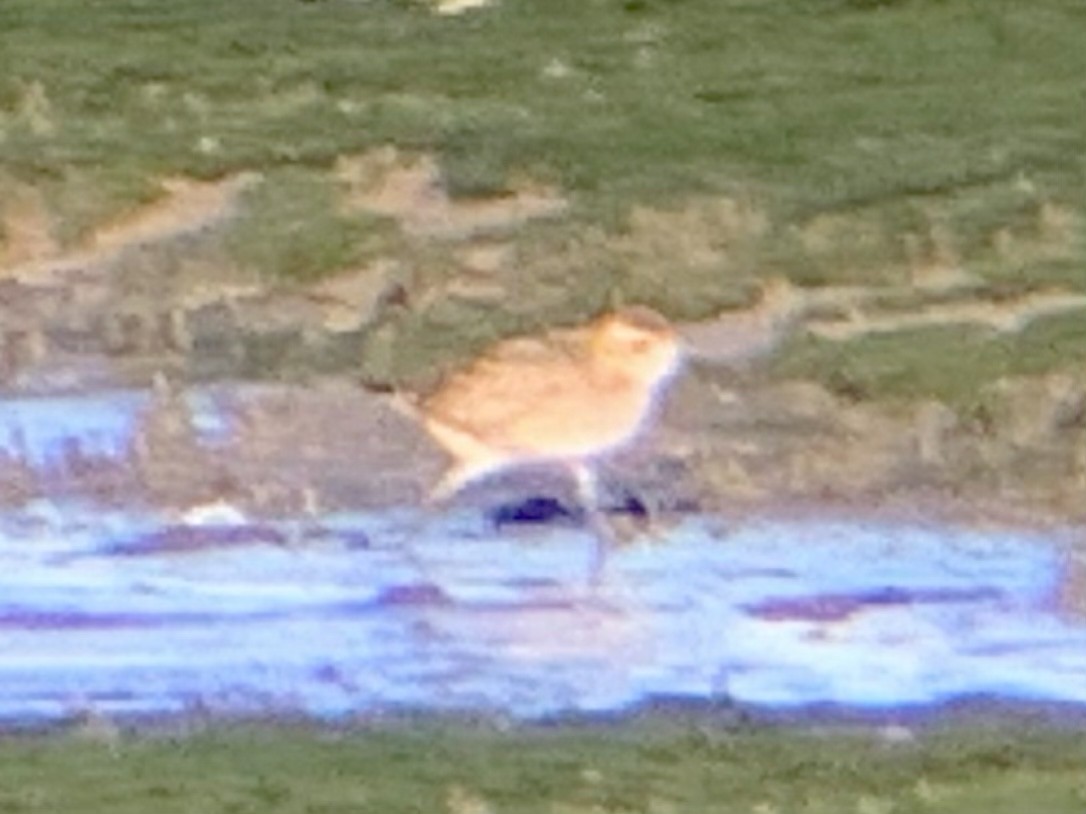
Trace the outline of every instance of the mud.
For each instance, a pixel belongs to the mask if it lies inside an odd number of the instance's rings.
[[[387,310],[413,307],[397,295],[401,260],[394,258],[311,285],[275,290],[239,284],[227,274],[215,274],[213,248],[258,177],[246,175],[209,182],[166,178],[160,199],[101,228],[78,247],[62,249],[51,240],[42,201],[27,189],[5,210],[7,239],[0,277],[0,394],[7,401],[64,393],[154,392],[124,451],[88,448],[78,433],[47,462],[29,462],[17,436],[0,439],[0,501],[14,506],[43,495],[76,495],[110,503],[141,502],[183,509],[223,499],[267,515],[414,503],[444,464],[411,422],[389,409],[389,397],[357,387],[358,358],[390,338],[380,324]],[[937,401],[873,403],[802,381],[777,381],[760,374],[760,362],[787,338],[806,332],[841,339],[917,327],[972,322],[1008,332],[1052,313],[1084,308],[1082,297],[1053,290],[990,302],[969,276],[943,274],[936,303],[916,299],[916,285],[805,289],[777,279],[761,286],[761,301],[680,327],[691,349],[691,366],[667,398],[658,425],[644,442],[609,462],[607,476],[614,505],[637,498],[658,518],[694,510],[737,512],[815,503],[973,515],[975,519],[1082,522],[1086,515],[1086,375],[1075,367],[1049,375],[1000,380],[988,389],[984,414],[961,412]],[[556,191],[526,187],[494,200],[451,201],[432,160],[387,149],[342,160],[336,170],[344,189],[344,210],[379,212],[398,221],[408,243],[443,246],[489,280],[517,262],[514,231],[530,219],[559,217],[567,204]],[[764,217],[725,200],[669,214],[638,210],[614,248],[623,257],[657,260],[664,234],[690,228],[707,266],[720,261],[720,246],[706,241],[708,224],[741,241],[765,229]],[[493,481],[464,500],[501,503],[504,495],[566,499],[569,487],[552,473],[537,472]],[[219,404],[231,431],[213,445],[203,438],[184,399],[195,387]],[[428,295],[445,296],[468,278],[455,277]],[[254,384],[254,372],[280,383]]]

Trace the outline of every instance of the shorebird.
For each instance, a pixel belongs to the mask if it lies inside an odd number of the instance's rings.
[[[644,306],[631,306],[607,313],[584,326],[499,342],[462,369],[447,377],[433,393],[419,400],[412,411],[429,434],[451,457],[453,462],[427,499],[430,504],[446,501],[469,484],[503,470],[533,464],[560,465],[570,473],[597,538],[592,578],[599,574],[611,536],[599,506],[595,464],[603,456],[630,443],[650,420],[659,396],[681,365],[683,350],[678,335],[664,317]]]

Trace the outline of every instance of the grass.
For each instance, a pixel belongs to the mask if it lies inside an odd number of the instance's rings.
[[[376,218],[350,217],[338,211],[335,187],[327,177],[286,166],[271,171],[243,198],[241,215],[228,233],[226,241],[230,257],[242,266],[259,270],[263,278],[272,283],[288,281],[309,282],[355,265],[378,245],[383,245],[389,229]]]
[[[0,14],[0,166],[19,177],[61,179],[74,171],[99,172],[102,186],[124,190],[132,178],[182,173],[206,176],[286,165],[326,168],[336,156],[389,142],[439,153],[452,191],[466,195],[502,189],[517,171],[553,180],[577,196],[588,214],[706,193],[753,189],[781,230],[817,213],[866,210],[893,202],[954,207],[954,198],[973,189],[995,189],[1026,178],[1040,200],[1058,200],[1081,212],[1086,178],[1086,138],[1078,113],[1086,58],[1076,34],[1083,12],[1075,0],[1046,0],[1027,9],[1005,0],[986,3],[918,1],[879,4],[793,0],[776,3],[653,0],[531,3],[506,0],[491,10],[454,19],[434,17],[420,4],[239,0],[226,9],[209,0],[189,0],[181,6],[125,0],[74,6],[71,0],[7,0]]]
[[[454,18],[435,16],[422,1],[264,0],[157,2],[146,0],[6,0],[0,8],[0,198],[11,183],[41,187],[54,215],[56,237],[69,244],[156,194],[155,178],[178,174],[209,178],[255,169],[266,177],[227,241],[234,261],[272,283],[305,283],[390,251],[389,224],[338,208],[335,159],[387,144],[436,155],[453,196],[500,195],[523,177],[556,185],[574,205],[557,227],[528,230],[517,237],[523,260],[504,301],[481,309],[492,330],[479,330],[480,307],[416,298],[443,312],[396,317],[404,348],[390,353],[424,369],[450,353],[450,331],[469,338],[587,314],[615,300],[644,300],[677,317],[700,317],[743,300],[758,278],[781,273],[802,284],[902,285],[915,265],[946,257],[999,290],[1012,293],[1051,284],[1086,292],[1086,135],[1080,107],[1086,56],[1079,34],[1086,16],[1078,0],[1040,0],[1027,6],[1008,0],[780,0],[771,4],[737,0],[501,0],[492,8]],[[907,338],[860,343],[837,376],[859,376],[864,386],[895,386]],[[454,261],[407,256],[430,282],[457,273]],[[795,356],[822,370],[837,351],[807,349]],[[711,214],[721,200],[741,208],[738,222]],[[936,332],[919,346],[938,348],[946,332]],[[640,207],[657,213],[655,222],[630,216]],[[940,390],[938,383],[916,381],[915,390]]]
[[[431,723],[342,732],[285,726],[225,727],[179,737],[128,735],[112,746],[55,735],[13,736],[0,742],[0,805],[12,812],[186,812],[190,811],[275,812],[510,812],[827,812],[992,812],[1043,811],[1049,814],[1081,811],[1086,799],[1081,767],[1086,759],[1086,739],[1078,733],[1022,727],[974,727],[928,733],[915,742],[881,745],[874,733],[797,732],[767,727],[697,726],[654,719],[607,726],[566,725],[500,732],[480,725]]]
[[[773,363],[773,374],[785,377],[802,376],[813,378],[840,395],[860,399],[887,397],[905,400],[935,398],[959,407],[974,405],[983,393],[983,384],[1002,377],[1036,375],[1086,365],[1086,321],[1080,311],[1032,323],[1019,333],[992,337],[988,330],[968,327],[933,328],[870,336],[844,343],[808,338],[791,343]]]

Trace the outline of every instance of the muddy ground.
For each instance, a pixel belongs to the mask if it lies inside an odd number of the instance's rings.
[[[222,498],[268,513],[416,502],[438,475],[444,462],[412,422],[394,409],[388,388],[426,384],[427,374],[398,377],[395,328],[420,300],[437,298],[474,308],[512,293],[501,286],[507,267],[516,262],[515,231],[534,219],[556,217],[566,205],[554,191],[532,187],[495,201],[452,202],[444,193],[434,163],[386,150],[339,165],[351,206],[395,219],[404,235],[402,253],[309,285],[269,285],[225,265],[220,232],[256,179],[244,175],[213,182],[165,180],[162,197],[74,247],[59,247],[50,237],[49,214],[29,189],[7,208],[0,285],[0,389],[9,396],[149,385],[158,381],[158,395],[126,460],[95,460],[74,448],[63,471],[36,472],[11,452],[0,463],[0,499],[9,504],[60,489],[109,501],[147,501],[181,508]],[[795,376],[770,375],[766,363],[780,342],[804,334],[843,339],[928,325],[980,324],[998,334],[1052,313],[1077,312],[1086,304],[1074,295],[1044,291],[996,302],[969,297],[971,281],[962,271],[930,269],[916,287],[938,285],[947,295],[925,306],[880,308],[887,289],[801,289],[782,279],[772,281],[748,303],[698,323],[680,325],[691,346],[691,362],[661,408],[659,419],[640,444],[607,462],[607,482],[615,505],[628,505],[632,494],[659,516],[691,510],[730,512],[826,503],[920,514],[942,512],[987,521],[1036,523],[1086,520],[1086,370],[1074,366],[1042,376],[1002,379],[987,387],[975,407],[952,406],[932,399],[876,399]],[[190,386],[212,387],[236,420],[229,441],[213,450],[199,443],[178,393]],[[417,282],[410,267],[422,251],[455,254],[458,272],[436,284]],[[531,476],[514,475],[471,491],[464,499],[492,503],[501,493],[531,494]],[[542,491],[569,494],[560,477],[540,472]]]

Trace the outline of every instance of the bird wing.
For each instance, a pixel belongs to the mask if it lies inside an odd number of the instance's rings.
[[[438,390],[422,402],[422,409],[428,416],[477,435],[493,434],[496,428],[516,426],[525,417],[538,411],[541,404],[560,401],[562,393],[575,384],[585,348],[581,331],[564,331],[547,336],[547,341],[528,339],[507,340],[496,346],[462,370],[447,377]]]

